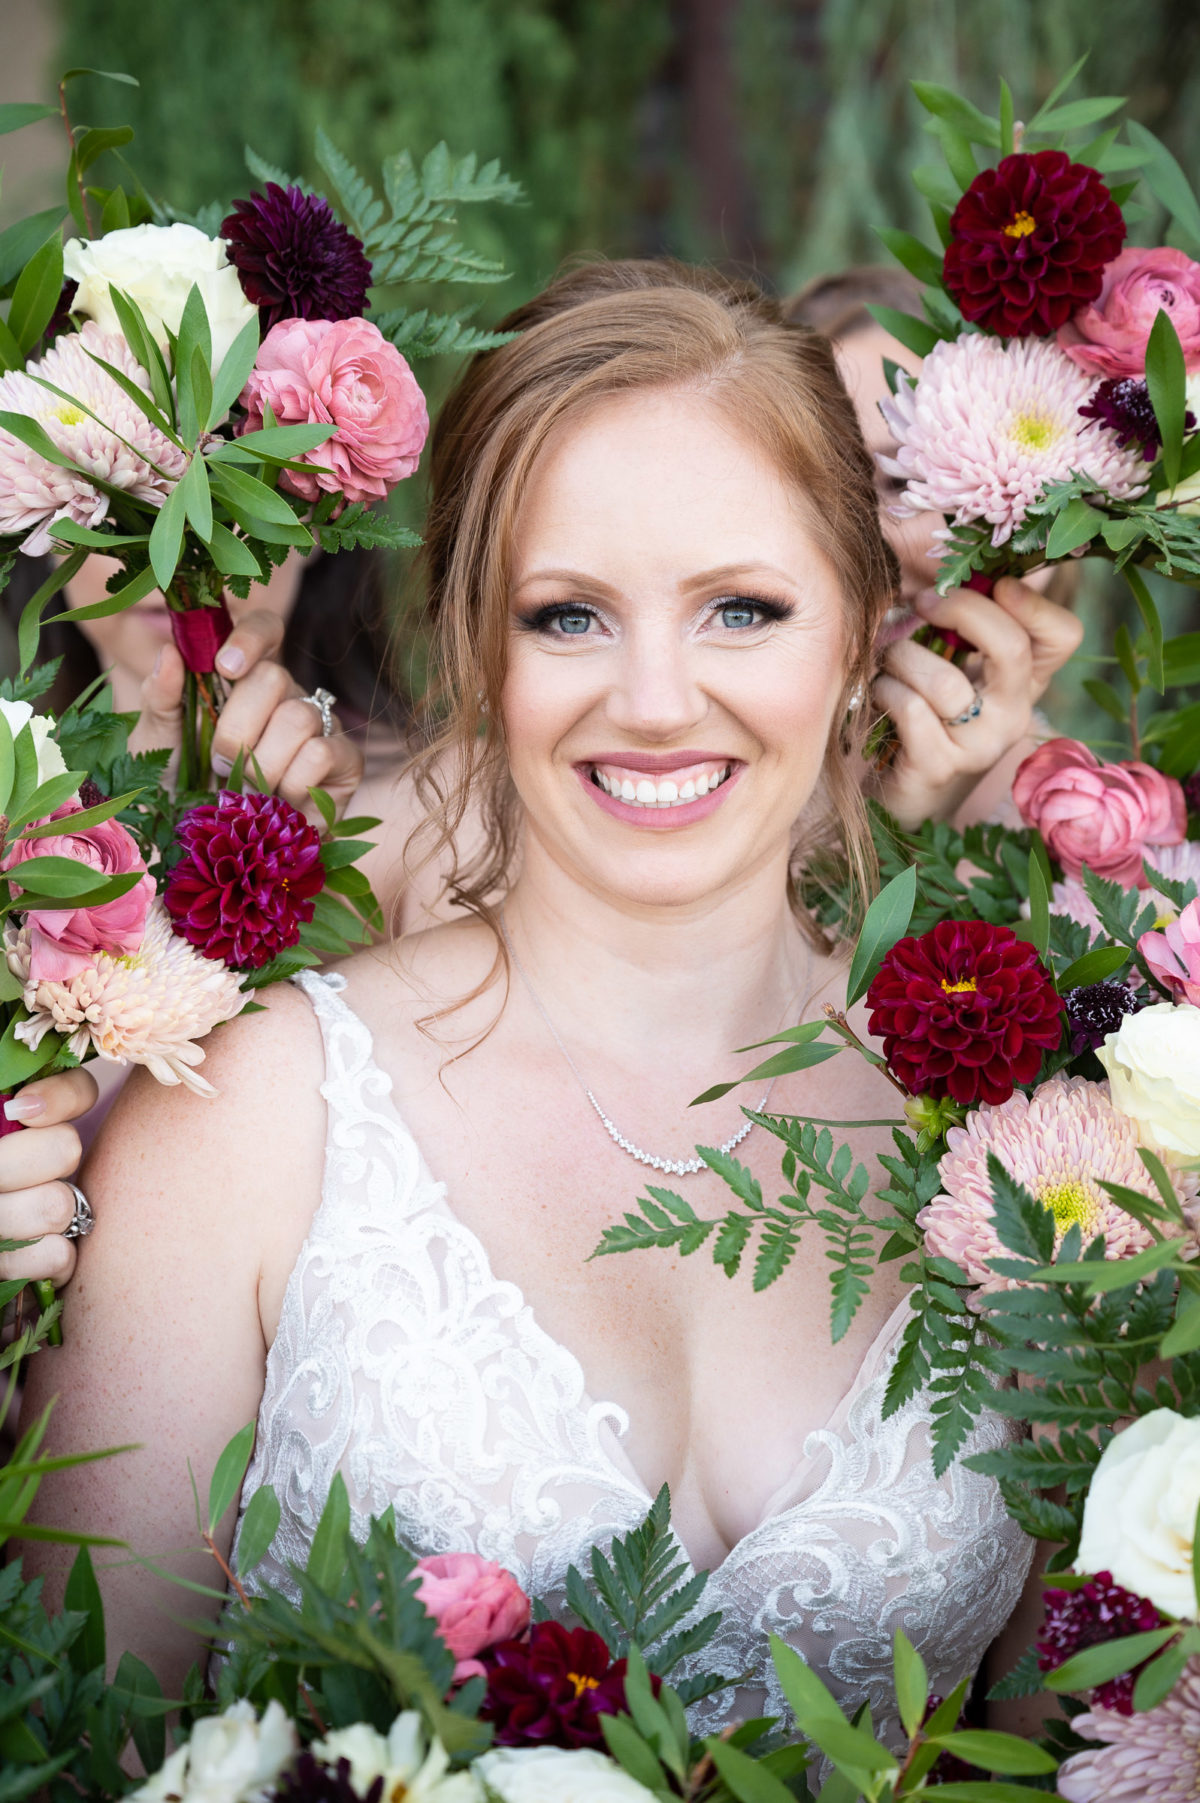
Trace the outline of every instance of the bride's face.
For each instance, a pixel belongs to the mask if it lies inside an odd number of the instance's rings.
[[[815,542],[803,498],[759,448],[699,393],[679,390],[610,398],[554,435],[536,463],[516,526],[510,606],[511,644],[502,705],[511,767],[531,842],[593,891],[635,906],[690,905],[716,897],[766,867],[785,868],[795,821],[817,783],[848,660],[844,607],[834,568]]]

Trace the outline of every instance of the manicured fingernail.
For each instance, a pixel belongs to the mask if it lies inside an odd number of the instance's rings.
[[[233,765],[231,760],[223,755],[214,752],[211,759],[212,770],[219,776],[226,776],[231,773]]]
[[[46,1105],[44,1099],[19,1094],[6,1100],[2,1106],[6,1120],[22,1123],[38,1118],[45,1113]]]
[[[243,672],[246,666],[246,659],[244,654],[238,647],[226,647],[219,652],[216,660],[219,670],[225,675],[231,678],[236,678]]]

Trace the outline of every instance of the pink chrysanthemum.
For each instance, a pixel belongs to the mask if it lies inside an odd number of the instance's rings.
[[[24,983],[23,1001],[31,1016],[16,1028],[16,1037],[34,1049],[50,1030],[64,1034],[70,1051],[81,1059],[92,1050],[109,1062],[143,1064],[165,1085],[182,1083],[199,1095],[212,1096],[216,1092],[195,1070],[206,1054],[197,1043],[217,1025],[238,1015],[247,1000],[236,974],[200,955],[174,933],[161,903],[152,905],[141,947],[132,955],[97,954],[90,965],[66,981],[31,980],[29,929],[6,929],[5,948],[9,967]]]
[[[0,430],[0,535],[25,534],[21,548],[30,555],[42,555],[50,549],[52,522],[67,518],[93,528],[108,515],[109,498],[87,479],[90,474],[153,506],[160,506],[186,466],[186,456],[151,424],[89,352],[111,364],[148,392],[148,380],[120,334],[106,334],[91,320],[77,333],[60,336],[40,361],[0,376],[0,409],[34,419],[78,469],[66,469],[52,463],[8,433]],[[76,407],[31,379],[35,374],[83,404]]]
[[[992,1151],[1010,1174],[1040,1201],[1054,1217],[1057,1242],[1072,1224],[1079,1224],[1085,1246],[1102,1233],[1108,1259],[1127,1257],[1151,1244],[1150,1234],[1101,1190],[1101,1179],[1153,1194],[1147,1171],[1137,1155],[1137,1126],[1110,1104],[1107,1084],[1061,1075],[1050,1078],[1028,1095],[1018,1091],[1002,1104],[980,1106],[962,1127],[950,1128],[939,1172],[944,1188],[917,1216],[931,1254],[952,1259],[985,1291],[1016,1287],[1016,1279],[1004,1279],[989,1269],[989,1259],[1007,1256],[995,1228],[986,1156]],[[1200,1181],[1196,1173],[1171,1173],[1184,1207],[1195,1201]]]
[[[1147,850],[1146,858],[1153,868],[1172,881],[1183,882],[1194,880],[1200,885],[1200,841],[1185,841],[1175,846],[1155,846]],[[1065,916],[1085,927],[1094,935],[1102,931],[1097,913],[1081,882],[1073,877],[1052,885],[1050,903],[1051,911]],[[1155,925],[1160,927],[1176,920],[1179,911],[1168,897],[1152,888],[1141,891],[1142,904],[1153,902],[1158,909]]]
[[[1105,1743],[1074,1755],[1061,1766],[1055,1782],[1058,1794],[1074,1803],[1161,1803],[1191,1803],[1200,1798],[1200,1660],[1193,1658],[1165,1701],[1149,1711],[1127,1715],[1099,1705],[1073,1718],[1071,1725],[1076,1734]]]
[[[880,403],[899,445],[896,457],[879,457],[880,467],[908,483],[893,511],[900,518],[932,510],[951,515],[955,526],[984,521],[992,526],[992,544],[1002,546],[1049,485],[1082,472],[1100,493],[1126,498],[1143,492],[1145,469],[1138,446],[1121,447],[1117,433],[1095,421],[1081,421],[1079,409],[1091,396],[1095,382],[1052,343],[1031,339],[1009,342],[974,334],[938,343],[926,358],[917,380],[900,371],[896,394]]]

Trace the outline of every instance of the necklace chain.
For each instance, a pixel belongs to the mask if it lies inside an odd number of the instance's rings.
[[[505,946],[538,1014],[609,1137],[617,1147],[643,1166],[677,1176],[697,1174],[708,1167],[701,1158],[674,1159],[661,1157],[646,1151],[624,1136],[606,1113],[584,1078],[546,1010],[514,947],[507,929],[504,910],[502,905],[498,919]],[[716,1149],[723,1155],[728,1155],[746,1139],[758,1123],[752,1119],[746,1119],[740,1128]],[[757,1106],[756,1113],[763,1113],[777,1080],[773,1077]],[[805,973],[806,987],[811,963],[810,951]],[[807,992],[801,1010],[807,1004]]]

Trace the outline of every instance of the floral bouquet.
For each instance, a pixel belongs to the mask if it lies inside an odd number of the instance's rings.
[[[1011,796],[1020,826],[931,824],[907,834],[875,808],[876,847],[887,882],[864,919],[849,967],[847,1009],[865,1002],[864,1030],[838,1009],[775,1036],[770,1057],[740,1080],[757,1082],[852,1051],[882,1069],[897,1097],[881,1189],[836,1130],[884,1124],[751,1114],[785,1148],[783,1193],[773,1200],[733,1157],[697,1148],[734,1193],[735,1206],[707,1220],[676,1192],[656,1187],[602,1239],[601,1252],[705,1246],[731,1276],[752,1257],[756,1289],[778,1280],[806,1234],[822,1237],[830,1264],[832,1337],[844,1335],[881,1261],[901,1259],[912,1308],[890,1370],[884,1414],[923,1396],[939,1474],[961,1456],[997,1480],[1010,1515],[1053,1551],[1042,1635],[993,1695],[1048,1694],[1045,1749],[1059,1762],[1058,1793],[1075,1800],[1193,1796],[1200,1731],[1200,1553],[1200,898],[1200,634],[1166,638],[1143,570],[1190,581],[1200,574],[1200,266],[1177,248],[1124,249],[1128,182],[1110,190],[1104,175],[1137,173],[1199,249],[1200,210],[1178,165],[1136,122],[1066,149],[1117,111],[1117,100],[1062,102],[1063,83],[1023,132],[1002,84],[1000,119],[988,119],[944,89],[916,84],[952,173],[917,172],[942,241],[942,255],[897,232],[884,239],[926,284],[923,321],[876,309],[881,324],[925,358],[918,377],[894,370],[886,412],[900,447],[886,468],[906,479],[902,508],[944,512],[940,589],[1088,552],[1110,558],[1126,575],[1143,621],[1139,635],[1118,629],[1112,679],[1084,685],[1127,744],[1050,738],[1020,765]],[[903,1795],[902,1781],[837,1732],[825,1750],[858,1795]],[[836,867],[813,873],[807,899],[834,933],[850,925],[850,886]],[[1031,1426],[1032,1437],[966,1456],[964,1446],[983,1409]],[[909,1653],[897,1654],[897,1701],[909,1734],[923,1735]],[[799,1726],[824,1747],[812,1698]],[[971,1784],[970,1796],[1019,1795],[1009,1787]]]
[[[65,122],[71,151],[65,205],[20,222],[3,236],[0,282],[9,307],[0,334],[0,581],[21,554],[56,553],[58,565],[21,616],[19,675],[0,684],[0,899],[5,961],[0,987],[0,1092],[92,1057],[146,1065],[160,1081],[212,1093],[199,1071],[204,1036],[249,1005],[252,990],[363,941],[382,919],[357,862],[375,820],[337,822],[328,798],[315,792],[323,831],[278,797],[257,792],[240,763],[214,796],[210,741],[224,694],[214,659],[231,626],[223,591],[245,597],[288,553],[419,542],[373,506],[416,469],[428,428],[424,397],[404,356],[496,343],[462,318],[383,304],[399,283],[498,280],[504,271],[459,244],[452,230],[459,205],[519,196],[497,167],[436,150],[418,167],[403,153],[384,168],[386,206],[326,140],[318,151],[350,226],[314,191],[249,158],[263,185],[247,198],[184,222],[136,188],[94,188],[87,178],[98,155],[128,143],[129,128],[71,128],[65,77],[57,106],[0,106],[0,132],[52,114]],[[33,709],[53,681],[54,667],[34,665],[43,610],[93,553],[108,553],[120,566],[105,600],[62,617],[111,615],[161,588],[186,669],[184,741],[177,782],[167,787],[167,753],[130,757],[126,740],[136,717],[113,714],[107,687],[84,696],[56,720]],[[41,1295],[51,1312],[10,1344],[1,1362],[11,1366],[53,1322],[52,1289]],[[0,1283],[0,1310],[22,1286]]]
[[[66,77],[56,106],[10,105],[0,110],[0,131],[61,115],[71,150],[65,199],[74,233],[64,241],[63,210],[55,207],[13,228],[21,255],[0,271],[10,304],[0,352],[0,559],[54,551],[64,559],[29,605],[20,631],[22,663],[30,663],[43,610],[93,552],[114,556],[121,569],[89,616],[114,613],[161,589],[187,673],[181,788],[211,787],[209,752],[222,691],[214,659],[231,627],[223,592],[244,596],[291,552],[419,542],[374,506],[416,470],[429,425],[423,394],[404,355],[476,349],[500,340],[465,324],[462,313],[439,315],[395,303],[401,284],[502,280],[502,267],[469,251],[454,235],[457,210],[467,203],[518,200],[521,191],[498,170],[437,148],[418,169],[405,152],[384,168],[385,204],[326,138],[316,152],[347,223],[324,197],[246,153],[261,186],[227,212],[214,205],[187,222],[137,189],[92,187],[86,177],[98,157],[129,142],[130,128],[72,129],[67,110]]]

